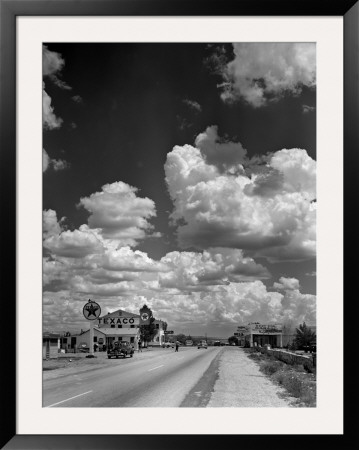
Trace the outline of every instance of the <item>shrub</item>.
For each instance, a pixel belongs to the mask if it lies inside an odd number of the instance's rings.
[[[308,370],[301,364],[292,365],[278,360],[267,354],[262,354],[257,352],[253,352],[247,356],[259,363],[261,372],[270,377],[275,382],[286,390],[289,395],[298,399],[297,406],[314,407],[316,406],[316,388],[315,373],[308,373]]]
[[[307,388],[303,394],[302,393],[301,400],[302,402],[309,406],[315,406],[316,404],[316,394],[315,389],[310,389]]]
[[[278,384],[282,386],[284,381],[285,375],[286,374],[282,371],[277,371],[277,372],[273,374],[273,378]]]
[[[280,370],[282,366],[282,364],[278,361],[267,361],[262,363],[260,368],[262,372],[266,374],[267,375],[271,375]]]
[[[295,397],[300,398],[302,394],[302,389],[303,383],[296,375],[292,373],[288,373],[288,375],[284,377],[283,381],[283,385],[287,391]]]

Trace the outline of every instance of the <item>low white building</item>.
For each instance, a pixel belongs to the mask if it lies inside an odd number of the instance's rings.
[[[44,332],[43,335],[43,359],[56,358],[58,357],[58,354],[60,350],[60,335],[56,333],[48,332]]]

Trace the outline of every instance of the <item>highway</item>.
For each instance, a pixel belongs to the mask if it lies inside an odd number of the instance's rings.
[[[197,349],[197,347],[180,347],[179,353],[171,349],[155,351],[148,354],[136,352],[133,358],[107,360],[108,364],[98,369],[64,376],[54,379],[44,380],[43,387],[43,407],[176,407],[205,406],[217,376],[219,355],[223,351],[223,347],[210,347],[206,349]],[[205,397],[200,393],[206,393]]]

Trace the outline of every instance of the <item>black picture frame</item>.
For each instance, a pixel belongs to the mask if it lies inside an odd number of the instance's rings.
[[[199,447],[229,446],[240,445],[242,449],[263,448],[316,448],[320,445],[326,448],[345,449],[357,448],[359,441],[357,430],[358,415],[356,378],[357,360],[355,340],[355,311],[357,300],[352,282],[357,277],[354,254],[358,225],[357,214],[359,127],[359,4],[358,0],[344,0],[333,2],[318,0],[202,0],[18,0],[0,0],[1,28],[0,168],[1,223],[1,284],[3,291],[1,306],[3,320],[2,330],[7,342],[16,343],[16,337],[16,187],[16,17],[23,16],[232,16],[342,16],[344,20],[344,206],[345,210],[344,269],[344,387],[344,435],[286,435],[285,430],[279,435],[181,435],[180,423],[177,435],[151,435],[16,435],[16,363],[15,344],[3,349],[1,360],[1,448],[12,449],[147,449],[182,449],[187,446]]]

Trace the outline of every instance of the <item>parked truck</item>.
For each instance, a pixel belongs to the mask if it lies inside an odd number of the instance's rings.
[[[121,357],[126,358],[127,354],[128,355],[133,358],[134,350],[134,349],[129,342],[125,341],[116,341],[113,345],[112,347],[107,350],[107,356],[109,359],[113,358],[117,358]]]

